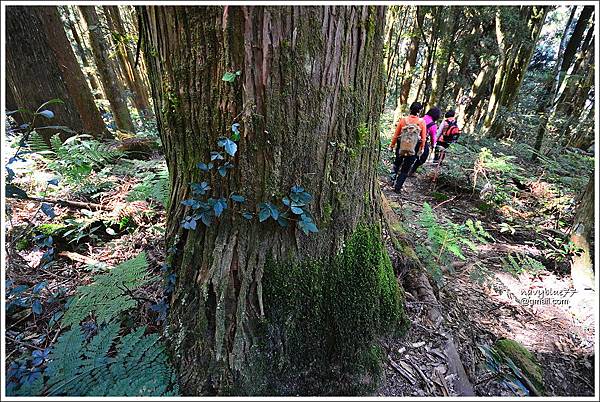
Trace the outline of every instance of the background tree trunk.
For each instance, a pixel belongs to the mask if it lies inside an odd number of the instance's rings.
[[[117,48],[117,53],[124,76],[128,86],[132,93],[134,104],[139,113],[141,118],[152,117],[153,115],[150,105],[147,88],[144,86],[144,82],[139,71],[139,66],[134,69],[133,66],[135,62],[133,54],[125,42],[127,33],[124,27],[121,19],[121,15],[117,6],[103,6],[108,23],[112,33],[116,36],[114,41]]]
[[[450,7],[445,11],[445,15],[441,22],[440,31],[439,35],[441,39],[435,55],[435,73],[433,77],[427,108],[429,109],[435,106],[439,106],[442,99],[443,90],[446,85],[446,81],[451,58],[453,51],[456,32],[458,27],[457,22],[460,11],[458,7]]]
[[[347,271],[333,279],[337,269],[326,259],[339,253],[361,224],[370,225],[378,221],[378,190],[375,171],[379,154],[378,126],[384,92],[383,48],[384,8],[378,7],[145,7],[138,9],[143,22],[145,50],[157,117],[171,178],[171,197],[166,233],[174,252],[169,262],[178,278],[171,301],[169,327],[184,394],[221,393],[234,389],[236,393],[315,393],[316,382],[310,380],[309,369],[288,371],[276,381],[269,381],[286,363],[304,359],[324,359],[328,372],[362,354],[373,339],[378,316],[363,312],[375,286],[360,283],[372,283],[373,260],[355,259],[363,266],[353,274],[354,259],[347,261]],[[294,184],[300,184],[315,197],[311,210],[321,232],[306,236],[295,227],[281,228],[271,220],[260,224],[256,219],[246,222],[235,215],[228,215],[215,224],[188,232],[179,224],[187,212],[181,201],[190,197],[189,183],[201,180],[197,162],[206,161],[218,138],[229,134],[232,121],[241,123],[239,146],[230,176],[214,184],[216,193],[235,191],[247,197],[246,207],[254,211],[258,203],[284,196]],[[289,319],[307,307],[315,315],[305,321],[298,317],[281,325],[272,322],[279,312]],[[326,282],[330,288],[321,295],[338,301],[326,302],[310,292]],[[226,72],[241,71],[231,84],[221,79]],[[292,275],[297,264],[307,264],[301,278]],[[312,267],[322,267],[322,278],[311,277]],[[359,242],[355,250],[377,250]],[[327,392],[352,392],[344,388],[327,388]],[[266,360],[260,348],[270,349],[271,357]],[[393,277],[389,289],[399,289]],[[350,278],[355,275],[361,278],[359,283]]]
[[[79,132],[85,132],[95,136],[104,136],[109,134],[96,106],[90,91],[66,35],[56,7],[9,6],[6,15],[6,62],[7,84],[10,88],[19,107],[27,108],[34,111],[43,103],[54,98],[59,98],[65,103],[49,106],[56,113],[51,125],[63,125]],[[41,133],[46,139],[57,131],[45,130]],[[62,132],[61,137],[66,138],[69,134]]]
[[[411,31],[411,38],[407,53],[405,71],[403,75],[401,88],[396,114],[398,114],[407,110],[407,104],[416,64],[417,57],[421,36],[419,25],[422,26],[424,18],[424,13],[419,11],[420,7],[418,5],[415,9],[415,16],[413,20],[413,25]]]
[[[535,113],[540,117],[536,139],[534,145],[534,151],[532,155],[532,160],[535,161],[541,151],[544,137],[546,136],[548,123],[550,119],[554,102],[554,98],[560,78],[561,63],[567,41],[569,28],[571,23],[571,18],[567,22],[563,31],[563,35],[558,48],[554,67],[552,73],[547,75],[546,81],[544,85],[544,91]]]
[[[87,48],[79,32],[77,25],[76,18],[73,14],[72,6],[63,6],[58,8],[62,10],[62,14],[65,21],[65,25],[68,31],[73,37],[75,54],[80,56],[79,57],[83,66],[84,74],[87,76],[91,89],[101,98],[102,89],[95,74],[92,70],[93,68],[89,60]]]
[[[594,10],[594,6],[584,6],[575,26],[572,34],[562,56],[562,60],[560,70],[560,80],[563,80],[572,64],[576,54],[582,42],[583,35]]]
[[[88,26],[89,34],[92,50],[97,68],[105,91],[106,96],[109,101],[115,123],[118,128],[126,131],[135,132],[135,128],[129,112],[123,86],[120,81],[113,65],[106,55],[110,54],[110,47],[108,42],[102,31],[99,18],[94,6],[78,6]]]
[[[496,72],[496,76],[483,128],[488,135],[499,138],[505,136],[504,123],[506,113],[511,109],[519,90],[549,8],[548,6],[521,6],[521,18],[526,34],[510,35],[509,29],[516,29],[511,25],[507,25],[508,19],[504,20],[502,11],[498,11],[497,22],[497,29],[501,54],[508,53],[501,62]]]

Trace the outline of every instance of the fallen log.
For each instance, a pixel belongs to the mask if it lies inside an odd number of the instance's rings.
[[[111,207],[100,204],[84,202],[63,200],[55,199],[51,199],[42,197],[22,196],[10,196],[10,195],[6,197],[15,199],[26,200],[55,204],[79,209],[100,210],[109,211],[113,209]]]

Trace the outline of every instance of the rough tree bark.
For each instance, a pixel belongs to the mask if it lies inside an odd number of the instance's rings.
[[[78,30],[77,25],[73,11],[72,6],[62,6],[62,14],[65,21],[65,24],[68,30],[72,35],[75,42],[74,49],[76,53],[80,57],[84,72],[87,77],[91,87],[92,91],[101,96],[102,90],[95,74],[91,69],[91,65],[87,53],[88,53],[85,45]]]
[[[509,31],[515,29],[514,24],[506,25],[510,18],[505,18],[503,13],[512,11],[499,9],[496,18],[496,31],[501,54],[501,60],[497,69],[491,97],[489,101],[483,128],[485,133],[490,136],[500,138],[506,134],[504,128],[504,116],[512,108],[528,66],[548,11],[550,6],[521,6],[519,18],[523,25],[524,32],[513,33]]]
[[[65,104],[56,104],[49,107],[55,111],[55,117],[51,124],[67,126],[73,130],[101,137],[109,134],[95,104],[92,96],[66,35],[56,7],[9,6],[6,10],[6,74],[7,84],[11,89],[15,102],[19,107],[34,110],[49,99],[60,98]],[[46,139],[57,131],[45,130],[41,133]],[[67,137],[68,133],[62,132],[60,136]]]
[[[127,102],[124,89],[121,82],[118,77],[114,67],[108,57],[110,53],[110,45],[102,31],[99,18],[94,6],[79,6],[80,11],[84,18],[88,27],[90,41],[95,62],[101,79],[105,94],[110,105],[115,123],[118,128],[126,131],[135,132],[135,128],[127,106]]]
[[[350,362],[369,344],[372,334],[365,330],[378,321],[377,315],[361,321],[357,318],[371,303],[346,304],[346,299],[368,297],[372,290],[359,283],[369,283],[372,261],[359,257],[345,262],[348,268],[361,263],[361,268],[330,280],[336,269],[329,261],[352,244],[362,253],[378,249],[355,240],[363,225],[376,225],[379,218],[376,168],[379,151],[378,126],[384,93],[383,36],[385,10],[379,7],[140,7],[143,40],[157,118],[171,179],[171,196],[167,219],[168,267],[178,276],[170,304],[168,331],[184,394],[352,392],[345,388],[316,389],[308,374],[314,369],[331,376],[343,361]],[[225,214],[216,224],[187,231],[180,225],[188,210],[180,201],[190,197],[190,182],[200,182],[202,172],[194,166],[199,162],[206,162],[219,137],[227,136],[234,121],[240,124],[240,138],[233,169],[225,179],[212,181],[215,193],[225,194],[232,190],[246,197],[245,207],[254,212],[260,201],[274,201],[286,194],[293,185],[301,185],[314,196],[311,210],[320,232],[306,237],[295,225],[282,229],[272,221],[244,220],[236,214]],[[271,382],[267,381],[296,360],[316,355],[325,360],[324,365],[306,365]],[[285,326],[272,322],[280,309],[285,309]],[[311,292],[329,282],[323,294],[328,304]],[[241,72],[230,82],[221,79],[225,73]],[[387,285],[396,292],[399,288],[393,275]],[[298,318],[295,314],[308,308],[310,317]],[[353,341],[352,352],[338,349]],[[361,282],[349,282],[354,274],[361,278]],[[277,277],[292,280],[285,286]],[[307,350],[306,356],[289,357]],[[334,375],[336,381],[343,381],[343,375]],[[310,276],[317,271],[323,277]],[[306,269],[296,270],[297,263]]]

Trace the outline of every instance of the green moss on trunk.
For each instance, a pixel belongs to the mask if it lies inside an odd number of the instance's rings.
[[[518,342],[510,339],[500,339],[495,343],[495,348],[513,361],[522,372],[531,382],[539,393],[543,393],[544,391],[542,369],[540,365],[533,354]]]
[[[395,277],[390,258],[382,242],[380,228],[360,226],[349,239],[340,253],[330,259],[298,262],[276,262],[271,260],[266,264],[264,277],[265,319],[262,325],[264,343],[257,347],[251,372],[245,382],[246,386],[252,384],[252,389],[244,389],[245,393],[302,395],[319,394],[360,394],[373,389],[379,380],[382,355],[378,342],[381,336],[402,334],[409,325],[404,309],[404,294]]]

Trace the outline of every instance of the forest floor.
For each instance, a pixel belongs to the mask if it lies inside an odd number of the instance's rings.
[[[388,161],[381,166],[381,188],[415,245],[428,241],[428,231],[419,221],[427,204],[441,225],[463,225],[469,220],[480,225],[488,240],[475,243],[476,248],[463,248],[464,259],[457,259],[429,273],[444,320],[443,327],[435,327],[426,314],[430,306],[407,289],[406,306],[412,325],[405,337],[387,340],[384,346],[387,352],[382,382],[375,394],[390,396],[457,395],[444,344],[452,338],[475,394],[489,396],[528,394],[528,389],[498,361],[494,361],[493,344],[501,337],[517,340],[532,352],[542,367],[546,395],[594,395],[594,338],[593,295],[543,296],[562,300],[561,304],[533,304],[542,291],[567,291],[573,288],[568,272],[570,248],[562,249],[574,195],[585,185],[585,171],[593,165],[593,157],[566,154],[555,160],[544,159],[545,181],[522,158],[485,154],[483,145],[477,144],[467,157],[449,159],[447,169],[452,175],[432,179],[432,166],[427,164],[406,182],[403,195],[393,193],[387,181]],[[7,198],[6,330],[6,368],[16,361],[28,370],[13,370],[14,382],[35,374],[37,356],[44,355],[62,333],[60,322],[68,298],[76,293],[79,286],[91,284],[96,275],[108,272],[109,268],[146,252],[150,278],[163,278],[165,206],[168,202],[168,179],[164,158],[155,151],[137,159],[93,141],[83,140],[63,145],[61,160],[32,155],[25,163],[15,164],[16,184],[35,197],[44,197],[51,210],[39,201]],[[163,283],[154,280],[130,294],[139,303],[131,326],[146,325],[148,333],[161,331],[163,315]],[[497,185],[494,204],[483,196],[483,188],[461,183],[475,171]],[[59,185],[49,185],[57,175],[63,178]],[[69,168],[75,163],[83,172]],[[568,189],[556,192],[552,186]],[[50,200],[69,201],[62,205]]]
[[[477,193],[435,182],[434,167],[430,160],[408,179],[401,195],[393,192],[387,175],[382,175],[380,183],[385,196],[409,233],[416,233],[413,243],[428,242],[427,230],[418,223],[424,204],[428,203],[439,220],[460,225],[468,219],[481,222],[481,226],[494,237],[494,241],[478,245],[476,250],[463,250],[466,259],[442,268],[442,280],[431,279],[444,320],[443,330],[434,328],[426,313],[427,307],[407,290],[406,307],[413,325],[403,339],[389,341],[386,346],[388,362],[377,395],[394,396],[457,396],[444,347],[448,335],[453,338],[463,366],[477,396],[513,396],[530,394],[530,390],[519,382],[508,367],[500,368],[490,353],[496,340],[504,338],[516,340],[532,352],[541,366],[546,395],[594,395],[594,294],[592,289],[585,297],[572,293],[573,285],[564,264],[551,267],[541,266],[533,272],[527,269],[516,272],[507,268],[507,257],[519,254],[540,257],[546,251],[533,241],[538,234],[521,230],[516,237],[499,230],[501,220],[497,211],[480,209],[481,199]]]

